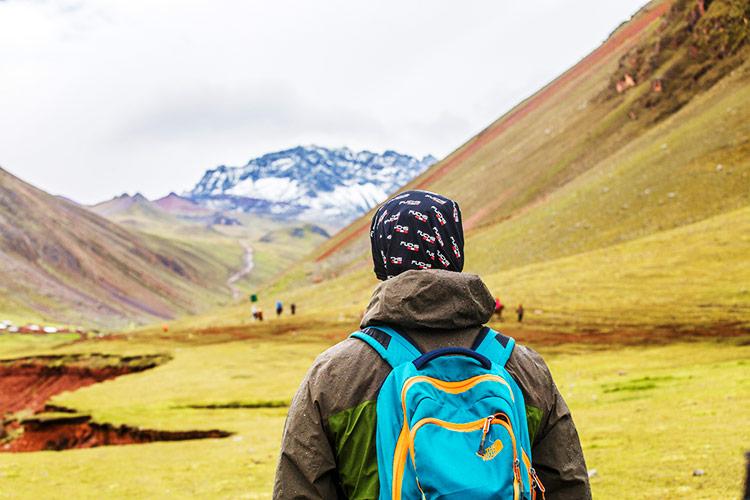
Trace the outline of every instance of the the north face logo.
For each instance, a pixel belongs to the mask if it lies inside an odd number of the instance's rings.
[[[481,457],[484,461],[488,461],[493,459],[499,454],[503,447],[503,443],[499,440],[495,440],[493,444],[489,447],[485,449],[484,454],[477,453],[477,455]]]

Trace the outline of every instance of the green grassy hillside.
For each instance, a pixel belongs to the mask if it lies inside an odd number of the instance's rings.
[[[405,187],[431,190],[452,197],[461,204],[466,232],[466,270],[488,277],[501,272],[527,273],[529,265],[547,263],[546,280],[555,286],[554,269],[566,257],[579,255],[584,263],[589,252],[612,248],[663,233],[666,247],[681,256],[680,266],[691,260],[677,233],[668,232],[750,206],[750,65],[746,3],[728,0],[711,2],[703,14],[696,3],[680,0],[671,2],[651,2],[629,22],[620,26],[600,48],[534,95],[523,102]],[[374,283],[369,273],[368,214],[320,246],[311,256],[269,284],[267,294],[310,297],[313,307],[324,307],[322,297],[327,297],[332,309],[361,309]],[[749,258],[745,247],[738,252],[714,255],[730,269]],[[565,296],[560,308],[577,308]],[[617,88],[629,75],[634,85]],[[656,255],[650,265],[657,265],[666,254]],[[690,268],[674,270],[689,278]],[[740,233],[730,226],[729,239]],[[731,323],[734,315],[727,313],[726,323]],[[646,289],[631,293],[645,295]]]
[[[163,209],[155,202],[150,201],[139,195],[133,196],[123,195],[95,206],[90,209],[117,223],[169,242],[174,246],[192,251],[235,271],[241,269],[246,246],[253,250],[253,269],[233,283],[238,289],[246,293],[252,292],[257,287],[305,256],[329,237],[328,231],[318,226],[290,219],[235,212],[213,212],[203,209],[199,211],[192,206],[180,212],[178,204],[171,212]],[[184,205],[189,201],[175,195],[169,195]]]

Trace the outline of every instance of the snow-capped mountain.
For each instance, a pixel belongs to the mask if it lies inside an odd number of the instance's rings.
[[[313,146],[306,146],[269,154],[252,160],[242,167],[223,166],[207,171],[198,184],[184,195],[207,208],[289,216],[310,220],[324,220],[330,224],[342,226],[381,202],[436,161],[431,155],[420,159],[390,151],[378,155],[368,151],[354,152],[347,148],[335,149]]]

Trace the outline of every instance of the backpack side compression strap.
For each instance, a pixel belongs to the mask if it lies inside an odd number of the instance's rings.
[[[418,358],[423,354],[407,337],[403,336],[393,329],[384,325],[379,325],[371,327],[352,333],[350,337],[361,339],[367,343],[376,350],[381,357],[393,367],[395,367],[406,362],[410,362]]]

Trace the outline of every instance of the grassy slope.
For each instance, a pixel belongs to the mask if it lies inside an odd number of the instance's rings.
[[[652,54],[657,41],[666,42],[684,34],[692,3],[677,2],[662,24],[657,18],[635,36],[630,22],[617,30],[601,49],[607,57],[592,54],[573,69],[517,107],[408,186],[424,188],[454,196],[462,206],[467,233],[465,270],[485,276],[512,270],[538,287],[535,291],[511,287],[501,278],[491,278],[494,290],[509,301],[531,301],[532,307],[552,308],[568,311],[566,319],[583,321],[572,329],[600,328],[613,317],[628,316],[624,324],[653,329],[671,324],[679,328],[690,321],[659,307],[674,307],[675,300],[646,306],[650,291],[648,267],[672,262],[670,285],[680,288],[680,280],[689,280],[695,266],[687,247],[681,244],[682,233],[669,231],[750,206],[750,65],[747,46],[721,63],[689,56],[688,45],[662,50],[651,58],[652,68],[647,76],[663,78],[665,87],[693,80],[692,88],[678,88],[673,95],[655,93],[648,78],[621,95],[613,90],[613,83],[628,70],[635,55]],[[375,282],[371,277],[366,215],[320,247],[310,258],[287,271],[265,290],[264,294],[298,300],[312,307],[355,314],[363,307]],[[558,263],[571,270],[571,263],[559,259],[578,254],[580,265],[570,272],[587,277],[591,251],[608,248],[617,253],[617,245],[664,233],[661,252],[647,263],[629,262],[632,273],[641,279],[640,286],[619,286],[619,274],[606,274],[611,281],[595,280],[585,289],[592,301],[588,305],[580,293],[550,294],[545,290],[570,289],[554,269]],[[709,256],[720,263],[711,265],[715,284],[706,290],[714,296],[712,314],[697,316],[724,325],[735,321],[734,302],[720,291],[726,281],[742,282],[732,270],[747,260],[747,247],[741,246],[730,252],[717,249]],[[709,26],[710,40],[721,36],[714,25],[732,2],[714,2],[696,27]],[[606,304],[638,304],[644,311],[634,323],[632,310],[609,310],[598,317],[594,311]],[[733,240],[739,233],[735,226],[708,225],[718,238]],[[614,303],[596,300],[610,295],[611,287],[627,295]],[[696,303],[687,293],[677,294],[687,310]],[[695,68],[707,68],[703,78],[695,78]],[[680,258],[667,260],[665,256],[677,252]],[[630,110],[637,110],[636,121],[629,116]],[[533,303],[546,292],[544,303]],[[548,266],[526,267],[544,261]],[[711,54],[711,47],[697,53]],[[558,328],[563,322],[550,322]]]
[[[325,241],[325,236],[313,230],[311,225],[292,220],[231,212],[226,213],[227,217],[239,221],[242,225],[207,225],[210,218],[203,216],[198,217],[174,216],[148,200],[134,203],[123,210],[109,213],[106,218],[168,241],[173,245],[207,256],[211,261],[219,263],[227,269],[224,280],[234,271],[241,269],[245,251],[240,241],[253,248],[254,269],[247,275],[234,283],[243,292],[248,293],[312,251],[316,246]]]
[[[750,66],[747,62],[743,67],[692,103],[627,146],[545,198],[543,202],[526,209],[514,218],[470,234],[467,240],[467,266],[482,272],[498,270],[556,258],[632,240],[750,205]]]

